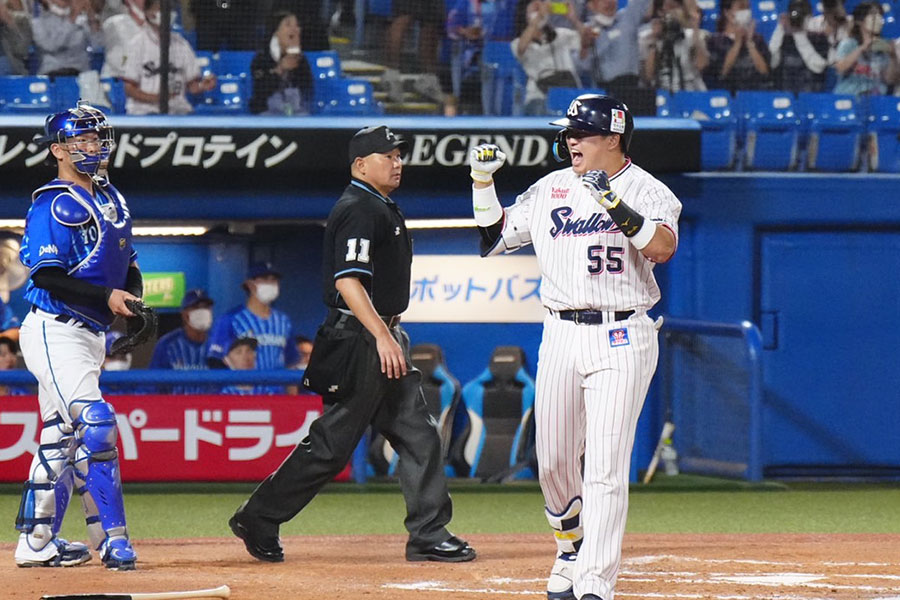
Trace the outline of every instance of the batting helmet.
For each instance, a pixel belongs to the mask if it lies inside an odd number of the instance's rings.
[[[84,101],[79,100],[75,108],[50,115],[45,119],[44,136],[41,141],[48,145],[55,143],[62,145],[69,152],[75,167],[79,172],[90,175],[94,175],[106,169],[110,156],[115,148],[114,131],[103,112]],[[95,132],[98,136],[98,150],[94,152],[86,152],[70,147],[72,137]]]
[[[623,143],[622,148],[626,153],[629,147],[634,127],[633,117],[624,103],[612,97],[596,94],[583,94],[574,99],[566,112],[566,116],[550,123],[565,128],[557,135],[553,148],[554,155],[559,162],[569,159],[566,137],[568,130],[575,130],[605,135],[618,134],[622,136]]]

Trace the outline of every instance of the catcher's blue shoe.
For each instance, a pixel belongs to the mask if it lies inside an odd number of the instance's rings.
[[[90,561],[92,557],[88,547],[81,543],[72,543],[60,538],[55,538],[39,551],[33,550],[26,540],[21,539],[15,553],[16,566],[24,568],[39,567],[70,567],[80,565]],[[28,535],[23,533],[22,537]]]
[[[113,539],[107,538],[101,545],[99,550],[103,564],[110,570],[124,571],[136,569],[136,554],[128,539],[122,538],[117,538]]]

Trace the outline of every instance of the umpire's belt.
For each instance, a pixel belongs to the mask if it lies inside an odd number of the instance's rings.
[[[339,309],[332,309],[332,313],[329,315],[329,319],[335,328],[339,329],[347,327],[348,323],[355,322],[361,326],[361,324],[352,312],[346,309]],[[389,329],[392,329],[401,323],[401,315],[384,316],[378,315]]]
[[[32,305],[30,311],[45,317],[50,318],[58,322],[66,324],[71,324],[85,329],[95,334],[99,334],[98,330],[84,322],[79,320],[74,317],[68,315],[51,313],[38,308],[34,305]]]
[[[573,321],[577,324],[598,325],[605,322],[622,321],[627,319],[635,314],[635,310],[619,311],[571,310],[566,310],[562,311],[552,311],[561,320]]]

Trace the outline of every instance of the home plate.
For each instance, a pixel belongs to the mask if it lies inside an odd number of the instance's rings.
[[[724,576],[712,576],[714,580],[748,585],[785,586],[800,585],[810,583],[824,579],[824,575],[784,573],[776,573],[778,574],[758,575]]]

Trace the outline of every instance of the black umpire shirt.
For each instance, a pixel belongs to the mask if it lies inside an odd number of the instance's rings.
[[[323,277],[324,301],[328,307],[347,309],[347,305],[336,289],[335,282],[341,277],[357,277],[367,291],[377,313],[382,316],[400,315],[409,305],[412,252],[412,245],[401,210],[392,200],[382,195],[370,185],[354,177],[334,206],[328,218],[324,239]]]

